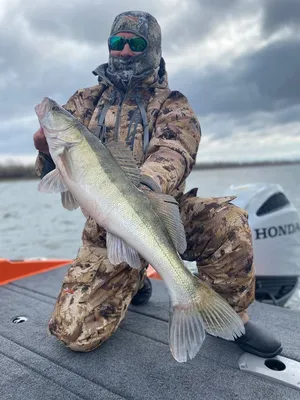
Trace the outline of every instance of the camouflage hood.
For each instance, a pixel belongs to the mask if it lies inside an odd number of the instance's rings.
[[[145,12],[137,11],[131,11],[122,13],[116,17],[113,23],[110,35],[114,35],[121,32],[129,32],[144,38],[147,41],[148,45],[146,49],[142,54],[132,57],[125,58],[121,57],[114,57],[109,55],[108,67],[106,71],[106,76],[119,88],[125,91],[135,83],[145,80],[148,76],[153,75],[158,72],[161,60],[162,53],[161,46],[161,30],[159,24],[153,16]]]

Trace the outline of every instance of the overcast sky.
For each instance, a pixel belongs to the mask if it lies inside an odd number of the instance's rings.
[[[152,13],[161,24],[163,36],[163,55],[166,61],[171,89],[179,90],[187,96],[200,121],[203,136],[198,155],[198,161],[214,161],[300,158],[300,0],[165,0],[153,1],[151,5],[149,0],[70,0],[63,2],[56,0],[0,0],[0,160],[12,156],[32,159],[36,153],[33,144],[32,135],[39,127],[33,107],[46,95],[63,104],[77,89],[94,85],[98,82],[91,72],[98,65],[108,61],[107,38],[114,16],[126,10],[143,10]]]

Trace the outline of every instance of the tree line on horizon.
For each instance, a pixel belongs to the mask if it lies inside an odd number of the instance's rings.
[[[197,163],[194,168],[194,170],[205,169],[237,168],[248,166],[260,166],[277,165],[296,164],[300,164],[300,158],[299,160],[265,161],[241,162],[209,162]],[[0,165],[0,180],[23,179],[38,179],[38,176],[36,174],[34,164],[30,165],[18,164],[15,163],[13,164]]]

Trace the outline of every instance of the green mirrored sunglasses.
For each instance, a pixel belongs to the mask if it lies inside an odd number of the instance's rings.
[[[130,48],[133,52],[143,52],[147,47],[147,41],[144,39],[140,37],[125,38],[120,36],[111,36],[108,40],[109,49],[115,51],[121,51],[123,50],[126,43],[128,43],[128,44]]]

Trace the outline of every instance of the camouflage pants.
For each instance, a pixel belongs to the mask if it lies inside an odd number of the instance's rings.
[[[123,319],[133,296],[142,285],[145,274],[145,267],[140,271],[131,268],[124,263],[116,267],[111,265],[106,257],[105,238],[101,229],[93,220],[88,219],[83,234],[83,244],[76,259],[66,275],[51,318],[49,322],[49,331],[74,351],[90,351],[97,347],[114,333]],[[230,203],[231,198],[216,198],[202,199],[195,196],[197,191],[191,191],[184,195],[180,202],[181,215],[185,227],[187,239],[187,250],[183,256],[185,260],[197,262],[199,277],[210,284],[219,294],[227,300],[240,315],[246,312],[248,307],[254,299],[255,283],[251,237],[251,233],[247,220],[247,213]]]

